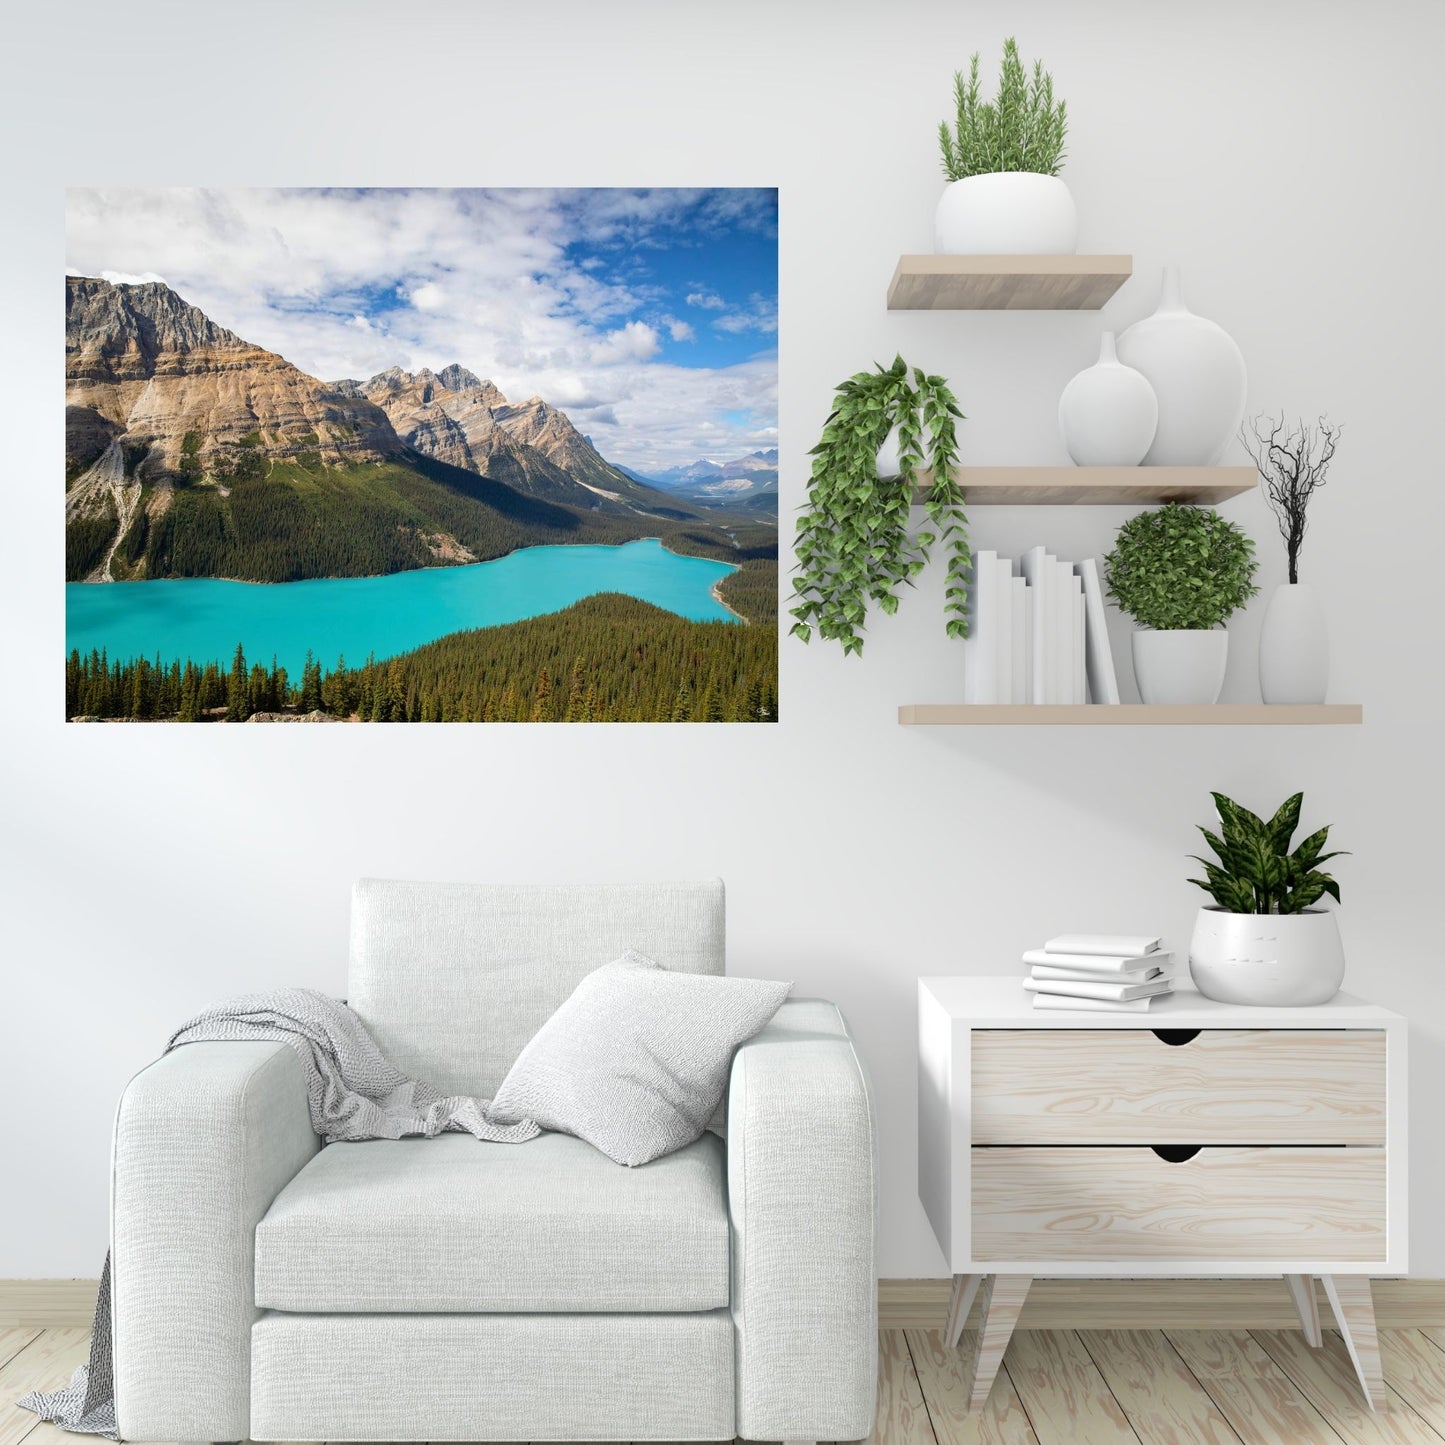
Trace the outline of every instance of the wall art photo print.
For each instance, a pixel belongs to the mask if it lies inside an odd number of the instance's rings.
[[[773,189],[237,190],[71,190],[67,200],[66,357],[66,717],[75,721],[770,722],[778,718],[777,193]]]

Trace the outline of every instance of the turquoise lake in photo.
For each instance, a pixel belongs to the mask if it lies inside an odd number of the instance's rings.
[[[484,563],[403,572],[379,577],[311,580],[273,585],[194,578],[108,584],[70,583],[66,585],[66,651],[104,649],[113,660],[143,656],[228,664],[239,642],[249,661],[270,665],[272,654],[298,680],[308,648],[326,669],[333,668],[340,654],[354,667],[372,653],[379,659],[409,650],[453,632],[513,622],[558,611],[592,594],[623,593],[695,621],[738,621],[711,593],[714,585],[735,569],[731,564],[671,553],[655,538],[613,546],[536,546]]]

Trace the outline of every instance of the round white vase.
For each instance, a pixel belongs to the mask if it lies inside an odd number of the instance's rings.
[[[946,185],[935,214],[935,251],[942,254],[1073,254],[1077,239],[1077,210],[1066,184],[1057,177],[1029,172],[1002,172],[968,177]]]
[[[1211,905],[1199,910],[1189,948],[1189,970],[1195,986],[1203,995],[1218,1002],[1269,1007],[1300,1007],[1325,1003],[1337,994],[1344,978],[1345,960],[1335,913],[1321,909],[1292,914],[1233,914]]]
[[[1218,325],[1189,311],[1183,302],[1176,268],[1165,268],[1160,304],[1154,313],[1125,330],[1117,340],[1118,359],[1142,373],[1152,385],[1158,404],[1157,432],[1144,458],[1144,465],[1213,465],[1239,429],[1246,400],[1247,374],[1243,356],[1233,339]]]
[[[1150,383],[1140,372],[1118,362],[1114,332],[1102,333],[1099,361],[1071,379],[1060,397],[1059,424],[1065,446],[1076,465],[1133,467],[1141,462],[1153,441],[1158,421],[1158,403]]]
[[[1228,656],[1228,632],[1223,629],[1189,629],[1157,630],[1140,628],[1132,634],[1131,647],[1135,678],[1143,703],[1155,705],[1216,703],[1223,686]]]
[[[901,470],[900,441],[900,427],[895,425],[888,433],[879,449],[877,457],[877,475],[883,479],[899,477]]]
[[[1328,688],[1330,663],[1328,633],[1324,611],[1317,594],[1308,583],[1285,583],[1276,588],[1266,608],[1259,639],[1259,676],[1261,693],[1264,703],[1324,703]]]

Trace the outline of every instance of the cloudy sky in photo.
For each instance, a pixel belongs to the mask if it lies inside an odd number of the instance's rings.
[[[394,365],[409,371],[459,362],[518,402],[537,394],[565,411],[609,459],[647,472],[709,456],[721,459],[777,445],[777,195],[772,189],[705,190],[316,190],[71,190],[67,202],[67,270],[117,281],[162,280],[216,322],[324,380],[363,379]]]

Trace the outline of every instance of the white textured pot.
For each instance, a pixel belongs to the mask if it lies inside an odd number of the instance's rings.
[[[1118,359],[1144,374],[1155,391],[1159,412],[1156,433],[1144,460],[1145,465],[1213,465],[1239,429],[1246,398],[1247,374],[1243,356],[1233,339],[1218,325],[1189,311],[1183,302],[1176,268],[1165,268],[1160,304],[1154,313],[1125,330],[1118,340]]]
[[[1304,583],[1285,583],[1276,588],[1265,611],[1259,642],[1259,673],[1261,694],[1265,703],[1323,703],[1327,695],[1330,663],[1328,633],[1323,607],[1312,586]]]
[[[946,185],[935,215],[935,250],[944,254],[1073,254],[1077,239],[1077,211],[1066,184],[1057,177],[1028,172],[1004,172],[968,177]]]
[[[1197,915],[1189,950],[1190,975],[1199,991],[1210,999],[1231,1004],[1294,1007],[1322,1004],[1335,996],[1343,981],[1345,961],[1335,913],[1325,910],[1309,910],[1296,914],[1235,914],[1207,905]]]
[[[1138,629],[1132,634],[1132,654],[1135,677],[1142,700],[1147,704],[1212,704],[1217,701],[1224,682],[1228,651],[1228,632],[1222,628],[1203,630],[1184,629],[1170,630]]]
[[[901,468],[900,445],[900,427],[895,425],[888,433],[879,449],[877,457],[877,473],[880,478],[897,478],[900,474]]]
[[[1076,466],[1136,466],[1141,462],[1154,438],[1158,419],[1158,404],[1149,381],[1139,372],[1118,362],[1114,332],[1103,332],[1098,362],[1075,376],[1063,390],[1059,407],[1059,422],[1064,444]]]

